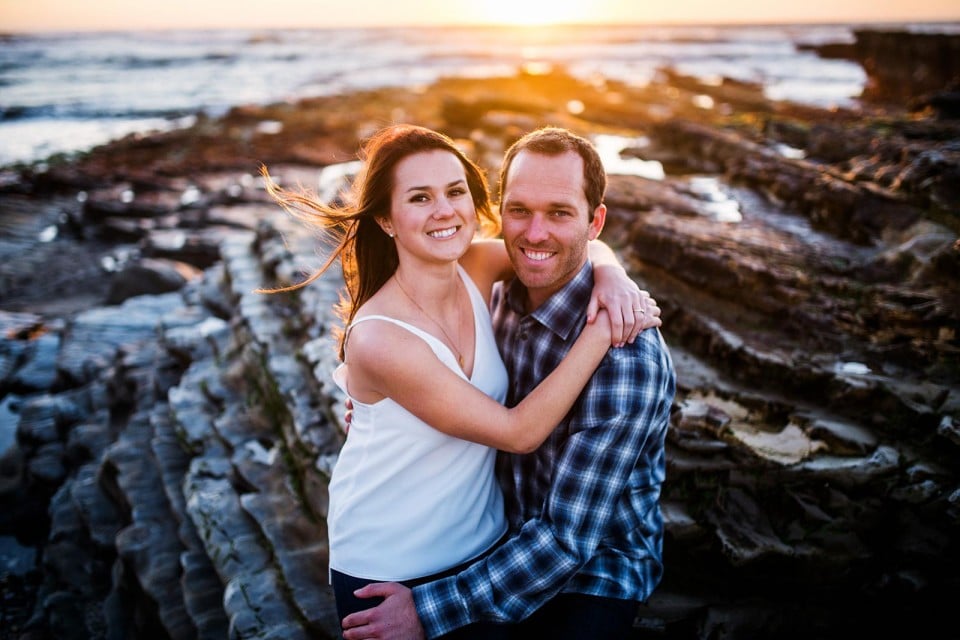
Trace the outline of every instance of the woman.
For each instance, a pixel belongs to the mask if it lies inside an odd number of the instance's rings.
[[[536,449],[570,408],[611,344],[634,338],[634,318],[620,318],[621,308],[609,310],[613,321],[589,323],[561,366],[514,409],[503,407],[508,377],[496,347],[487,310],[493,283],[513,274],[502,241],[473,241],[478,225],[495,229],[484,174],[444,135],[419,127],[404,125],[382,129],[365,144],[365,168],[354,184],[354,203],[337,209],[277,188],[264,172],[270,192],[287,210],[333,234],[336,248],[319,271],[293,289],[314,280],[339,257],[348,291],[339,308],[345,329],[339,336],[341,361],[335,377],[354,405],[351,427],[331,479],[328,521],[331,577],[340,616],[378,604],[375,600],[356,600],[351,592],[369,582],[391,581],[412,585],[445,575],[491,550],[506,531],[501,494],[493,473],[495,449],[524,453]],[[590,253],[611,263],[597,268],[597,289],[623,301],[631,316],[637,289],[602,244]],[[475,625],[458,631],[455,637],[495,637],[495,629]]]

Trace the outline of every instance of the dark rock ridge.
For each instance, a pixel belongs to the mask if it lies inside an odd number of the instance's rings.
[[[855,42],[848,44],[831,43],[807,46],[825,57],[848,59],[861,63],[868,77],[868,82],[862,96],[868,100],[918,106],[927,105],[950,117],[956,117],[956,96],[950,95],[960,91],[960,41],[955,34],[916,31],[860,29],[854,32]]]
[[[960,340],[960,196],[956,188],[960,149],[954,124],[890,107],[824,111],[766,100],[759,88],[731,82],[708,86],[669,72],[648,87],[582,83],[557,70],[545,75],[443,80],[423,91],[385,90],[233,112],[185,131],[119,141],[75,161],[4,177],[1,195],[0,288],[0,553],[4,558],[0,638],[336,638],[338,629],[326,580],[326,482],[342,441],[342,398],[331,380],[338,274],[332,273],[296,294],[258,295],[255,288],[296,281],[319,263],[317,238],[282,215],[254,177],[262,161],[281,182],[335,189],[360,139],[386,120],[418,122],[448,132],[494,175],[504,149],[517,135],[539,124],[560,124],[588,134],[619,136],[622,162],[658,160],[667,176],[654,180],[623,170],[610,178],[606,238],[620,252],[638,282],[659,300],[680,382],[668,442],[666,576],[652,599],[637,612],[636,638],[843,638],[883,632],[928,638],[950,637],[950,599],[960,586]]]

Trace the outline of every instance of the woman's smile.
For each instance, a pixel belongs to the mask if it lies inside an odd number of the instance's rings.
[[[453,227],[449,227],[444,229],[440,229],[428,232],[427,235],[433,238],[438,239],[444,239],[449,238],[456,234],[459,230],[461,226],[455,226]]]

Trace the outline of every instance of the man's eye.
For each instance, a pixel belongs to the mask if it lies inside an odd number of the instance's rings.
[[[565,217],[570,215],[569,211],[563,210],[554,210],[551,214],[555,217]]]
[[[522,215],[526,214],[528,210],[524,208],[520,207],[508,207],[508,213],[512,215]]]

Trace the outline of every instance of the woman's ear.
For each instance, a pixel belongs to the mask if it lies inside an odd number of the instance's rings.
[[[386,235],[393,238],[395,234],[394,235],[392,224],[390,220],[386,218],[377,218],[376,221]]]

